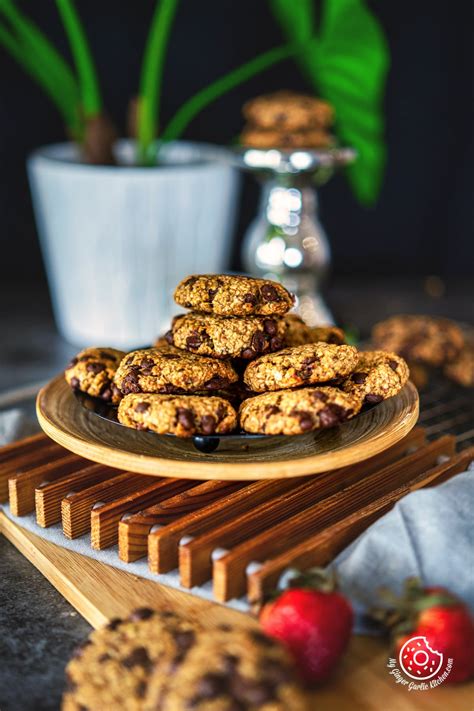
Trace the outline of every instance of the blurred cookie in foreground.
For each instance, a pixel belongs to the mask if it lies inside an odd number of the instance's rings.
[[[342,329],[335,326],[326,325],[313,327],[308,326],[301,317],[296,314],[291,313],[284,316],[284,320],[287,326],[285,340],[288,347],[298,346],[310,343],[322,342],[340,345],[345,343],[345,335]]]
[[[468,343],[458,354],[455,359],[445,366],[444,370],[444,374],[454,382],[463,387],[470,388],[474,387],[474,343]]]
[[[199,636],[196,643],[181,660],[177,660],[171,669],[159,662],[151,677],[143,711],[186,711],[190,709],[197,711],[307,711],[311,708],[298,680],[294,665],[283,647],[258,631],[230,628],[213,630]]]
[[[114,385],[113,380],[120,363],[126,354],[122,351],[113,348],[103,347],[90,347],[83,350],[75,356],[65,369],[65,379],[73,390],[78,390],[92,396],[117,405],[121,398],[121,394],[118,388]]]
[[[240,425],[247,432],[256,434],[277,435],[297,435],[320,429],[331,427],[341,424],[351,418],[359,412],[362,402],[359,396],[328,386],[308,387],[295,390],[283,390],[265,393],[244,401],[239,410]]]
[[[62,703],[62,711],[103,711],[107,709],[120,709],[124,711],[140,711],[143,707],[149,679],[155,664],[159,662],[168,668],[177,659],[183,657],[194,643],[198,629],[194,626],[170,612],[161,612],[146,608],[140,608],[131,613],[127,619],[113,619],[104,628],[94,631],[85,642],[76,649],[66,668],[66,689]]]
[[[464,346],[464,337],[460,328],[453,322],[447,319],[418,315],[397,315],[376,324],[372,331],[372,339],[377,349],[394,352],[402,356],[408,361],[419,362],[436,367],[440,367],[454,360]]]
[[[274,93],[260,96],[245,103],[242,112],[246,120],[254,125],[264,129],[277,128],[282,131],[306,130],[313,127],[326,127],[331,125],[334,119],[334,110],[330,104],[318,98],[286,90],[281,90]]]
[[[235,429],[237,424],[237,414],[230,402],[222,398],[211,396],[207,397],[188,395],[165,395],[140,393],[126,395],[120,403],[118,411],[118,419],[121,424],[139,430],[148,430],[160,434],[174,434],[179,437],[189,437],[201,435],[226,434]]]
[[[369,352],[360,352],[358,364],[354,371],[344,382],[341,386],[344,391],[356,395],[364,404],[375,404],[394,396],[401,390],[408,380],[409,372],[406,362],[398,354],[379,351],[371,351]]]

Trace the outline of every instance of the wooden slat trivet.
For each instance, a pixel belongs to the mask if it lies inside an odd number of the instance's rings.
[[[465,470],[474,457],[474,446],[449,460],[430,469],[409,482],[370,503],[344,519],[336,522],[322,531],[306,539],[300,544],[276,557],[266,561],[247,575],[247,596],[250,603],[261,603],[266,593],[274,589],[281,574],[289,567],[305,569],[314,566],[324,566],[329,562],[376,519],[388,511],[401,497],[414,490],[440,484],[457,474]],[[217,597],[223,597],[226,583],[221,578],[229,572],[222,570],[218,560],[214,567],[214,584],[218,590]]]
[[[242,595],[246,589],[246,577],[245,572],[248,564],[253,561],[261,561],[293,548],[313,534],[365,506],[372,500],[389,492],[412,478],[435,464],[440,455],[451,455],[454,451],[455,438],[451,436],[445,436],[395,463],[368,476],[297,514],[286,519],[251,538],[245,540],[214,562],[214,566],[227,569],[225,575],[223,571],[219,578],[220,583],[217,592],[221,601]],[[237,521],[235,531],[241,531],[242,521]],[[198,539],[191,542],[195,548],[200,544]],[[239,534],[235,533],[235,538],[239,539]]]
[[[2,464],[0,466],[0,483],[2,490],[2,502],[8,500],[9,495],[8,482],[9,479],[21,473],[28,472],[34,467],[40,466],[54,461],[70,453],[58,445],[54,444],[50,439],[48,445],[41,442],[39,448],[33,447],[28,447],[26,453],[19,449]]]
[[[68,495],[61,501],[61,513],[63,532],[65,536],[72,539],[87,533],[91,528],[91,512],[94,506],[99,506],[105,503],[113,501],[135,491],[139,488],[149,484],[149,478],[144,475],[117,472],[117,476],[97,484],[82,491]]]
[[[66,495],[82,491],[100,482],[111,478],[117,474],[117,470],[98,464],[88,464],[81,458],[77,457],[78,466],[73,469],[71,474],[66,475],[55,481],[41,486],[35,490],[35,505],[38,526],[47,527],[61,521],[61,501]]]
[[[8,483],[9,469],[5,466],[11,460],[19,456],[19,452],[27,454],[31,451],[38,451],[45,446],[51,446],[51,440],[42,432],[4,446],[0,450],[0,503],[8,501]]]
[[[66,452],[63,449],[61,456],[53,457],[53,461],[50,461],[51,455],[47,455],[47,462],[29,469],[28,471],[16,471],[15,475],[8,479],[9,498],[10,506],[12,513],[17,516],[23,516],[35,511],[35,492],[36,488],[56,480],[77,470],[84,465],[78,460],[77,456]],[[42,453],[46,455],[47,449],[45,448]]]
[[[195,481],[180,479],[166,479],[151,481],[148,476],[148,485],[113,501],[94,508],[91,513],[91,544],[94,549],[100,550],[116,544],[118,540],[118,525],[121,518],[139,510],[143,507],[160,502],[195,485]]]

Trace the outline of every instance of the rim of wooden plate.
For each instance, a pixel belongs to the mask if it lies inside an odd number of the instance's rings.
[[[226,451],[204,454],[195,450],[191,442],[172,437],[163,437],[118,426],[86,411],[77,401],[61,374],[42,388],[37,397],[37,415],[40,426],[49,437],[65,448],[87,459],[125,471],[156,476],[205,480],[250,480],[295,477],[316,474],[340,468],[372,457],[401,440],[416,424],[419,411],[418,391],[409,381],[400,393],[338,427],[314,433],[284,438],[283,443],[274,445],[271,441],[259,440],[262,444],[247,451]]]

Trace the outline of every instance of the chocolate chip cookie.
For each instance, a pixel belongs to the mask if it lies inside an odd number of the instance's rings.
[[[474,344],[469,343],[459,352],[455,359],[445,366],[444,371],[446,376],[458,384],[464,387],[474,387]]]
[[[306,324],[301,317],[295,314],[286,314],[284,318],[287,328],[285,338],[287,346],[292,347],[302,345],[309,343],[322,342],[340,345],[345,343],[345,336],[343,330],[335,326],[325,326],[311,327]]]
[[[316,126],[321,127],[329,126],[333,122],[334,114],[332,106],[323,100],[314,97],[283,90],[270,94],[260,96],[245,103],[242,111],[245,118],[257,127],[265,129],[276,128],[282,131],[291,131],[306,130]]]
[[[273,315],[283,314],[293,307],[294,298],[280,283],[272,281],[242,276],[216,275],[195,275],[186,278],[176,288],[174,296],[176,303],[186,308],[201,312],[224,316]]]
[[[274,148],[278,148],[283,150],[298,149],[319,149],[331,147],[335,144],[335,139],[330,133],[324,130],[316,128],[295,132],[289,132],[273,129],[262,129],[252,126],[246,126],[242,131],[240,135],[240,143],[245,146],[264,150]]]
[[[313,343],[282,350],[277,353],[262,356],[248,365],[244,374],[244,381],[249,388],[256,392],[261,392],[279,390],[317,383],[322,383],[345,377],[355,369],[358,361],[358,352],[353,346],[322,343]]]
[[[409,361],[420,362],[437,367],[452,361],[463,347],[464,339],[462,332],[456,324],[446,319],[425,316],[399,315],[390,318],[375,325],[372,332],[372,339],[376,348],[383,350],[397,353]]]
[[[122,361],[116,373],[114,381],[116,385],[123,394],[138,393],[190,393],[198,391],[213,391],[226,388],[233,383],[237,382],[238,376],[229,361],[219,360],[195,355],[182,350],[175,349],[167,348],[155,348],[139,350],[128,354]]]
[[[214,630],[199,637],[196,644],[191,648],[181,664],[175,665],[172,674],[166,674],[160,664],[150,680],[144,711],[186,711],[190,709],[197,711],[310,711],[309,703],[299,683],[292,663],[283,647],[258,631],[232,630],[227,631]]]
[[[204,397],[189,395],[176,396],[172,395],[146,394],[127,394],[121,401],[118,411],[118,421],[127,426],[142,430],[148,430],[161,434],[174,434],[180,437],[190,437],[196,435],[224,434],[232,431],[237,425],[236,411],[228,401],[220,397]]]
[[[375,404],[396,395],[406,383],[409,377],[409,369],[403,358],[395,354],[382,351],[359,352],[359,361],[355,370],[344,382],[341,386],[344,391],[353,394],[361,399],[365,404]]]
[[[244,401],[239,410],[239,419],[241,427],[247,432],[271,435],[296,435],[341,424],[358,413],[361,407],[361,399],[357,396],[329,386],[309,387],[296,390],[283,390],[262,394]]]
[[[157,661],[168,667],[169,663],[182,658],[195,641],[196,627],[170,613],[154,611],[146,607],[135,611],[126,620],[114,619],[104,628],[93,632],[85,643],[76,650],[66,669],[66,689],[62,705],[63,711],[103,711],[115,709],[126,711],[142,711],[150,675]]]
[[[266,317],[256,316],[225,318],[227,317],[195,313],[191,313],[174,318],[171,331],[167,335],[168,342],[173,345],[197,354],[217,358],[241,358],[248,360],[255,358],[263,353],[275,351],[283,347],[286,325],[283,319],[278,316]]]
[[[122,351],[111,348],[90,347],[83,350],[75,356],[65,370],[65,376],[66,380],[73,390],[79,390],[91,396],[100,398],[107,402],[117,404],[121,398],[121,393],[112,381],[121,361],[126,354]]]

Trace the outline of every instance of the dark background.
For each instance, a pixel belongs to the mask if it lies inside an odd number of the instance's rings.
[[[430,0],[372,3],[387,35],[392,57],[385,102],[387,120],[388,166],[379,203],[371,210],[358,205],[343,177],[337,177],[322,190],[322,218],[332,241],[335,275],[418,275],[437,274],[443,278],[471,274],[474,253],[472,196],[474,158],[472,137],[473,115],[472,1],[448,3]],[[65,139],[61,118],[42,92],[0,48],[0,220],[2,237],[2,261],[4,274],[31,281],[44,280],[24,166],[27,154],[38,145]],[[213,79],[260,52],[281,43],[282,36],[264,0],[183,0],[178,12],[168,52],[162,112],[166,121],[184,99]],[[136,92],[144,41],[154,6],[153,0],[122,3],[111,0],[78,0],[77,5],[85,24],[99,72],[106,107],[124,134],[127,102]],[[241,129],[240,107],[248,97],[279,88],[309,89],[296,66],[290,59],[233,91],[203,112],[189,128],[185,137],[227,144]],[[20,3],[67,55],[67,46],[53,0],[25,1]],[[258,189],[251,178],[246,178],[235,250],[238,255],[238,241],[255,210]]]

